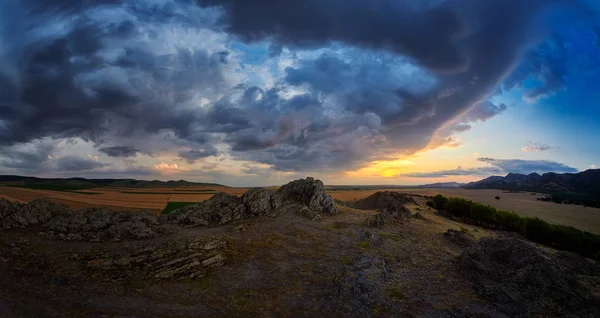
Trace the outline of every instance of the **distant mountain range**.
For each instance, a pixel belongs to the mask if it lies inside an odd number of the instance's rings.
[[[600,169],[591,169],[578,173],[567,173],[563,174],[553,173],[546,173],[542,175],[535,173],[527,175],[510,173],[504,177],[498,176],[494,176],[475,182],[464,185],[465,188],[478,189],[493,189],[512,190],[527,191],[551,194],[574,194],[585,195],[593,197],[600,197]]]
[[[0,175],[0,184],[12,186],[18,186],[36,189],[59,190],[74,190],[87,189],[101,187],[120,187],[139,188],[176,187],[203,186],[224,186],[216,183],[206,183],[190,182],[182,180],[174,181],[163,181],[155,180],[151,181],[130,179],[97,179],[75,178],[45,178],[29,177],[9,175]]]

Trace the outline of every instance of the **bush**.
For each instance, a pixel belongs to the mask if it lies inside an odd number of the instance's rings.
[[[442,210],[446,209],[446,203],[448,202],[448,198],[445,197],[440,194],[434,196],[431,200],[427,202],[427,205],[433,208],[438,210]]]
[[[498,211],[496,215],[496,220],[495,224],[505,230],[520,233],[525,233],[525,219],[517,214],[512,212],[502,211]]]
[[[431,201],[427,202],[428,205],[439,210],[445,210],[448,214],[468,222],[477,224],[484,227],[495,229],[501,229],[518,233],[533,241],[560,249],[576,252],[586,256],[600,260],[600,236],[587,232],[582,231],[572,227],[560,225],[554,225],[536,217],[535,218],[523,217],[512,212],[498,211],[493,207],[483,204],[460,198],[447,198],[441,195],[436,195]]]
[[[526,218],[525,227],[525,236],[537,242],[546,243],[550,241],[551,233],[551,225],[548,223],[536,217],[534,218]]]

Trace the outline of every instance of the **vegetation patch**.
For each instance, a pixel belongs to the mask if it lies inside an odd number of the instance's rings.
[[[591,258],[600,259],[600,235],[587,232],[568,226],[552,224],[538,218],[524,217],[511,212],[499,211],[490,206],[483,204],[460,198],[447,198],[441,195],[438,195],[427,202],[427,205],[438,210],[442,211],[451,216],[462,220],[466,222],[488,228],[505,230],[519,233],[532,241],[562,250],[572,251]]]
[[[164,215],[169,214],[175,210],[182,208],[188,205],[196,204],[199,202],[168,202],[166,206],[161,213],[162,214]]]

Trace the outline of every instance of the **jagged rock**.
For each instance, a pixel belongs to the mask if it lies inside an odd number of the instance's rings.
[[[241,198],[224,193],[219,193],[208,200],[198,204],[190,205],[174,211],[166,217],[167,222],[187,226],[215,226],[222,225],[235,220],[240,220],[263,215],[276,215],[277,210],[286,202],[293,203],[300,206],[298,213],[316,218],[322,214],[331,215],[339,212],[331,196],[325,194],[323,182],[309,178],[303,180],[298,180],[283,186],[276,192],[261,188],[254,188],[245,193]]]
[[[392,212],[398,212],[402,213],[408,210],[403,206],[410,203],[415,204],[415,202],[413,198],[406,194],[399,193],[390,191],[380,191],[366,198],[357,201],[353,203],[353,206],[358,209],[369,210],[379,210],[381,211],[386,210]]]
[[[3,198],[0,198],[0,220],[1,220],[10,215],[16,212],[21,206],[21,204],[17,202],[10,201]]]
[[[293,202],[305,206],[310,210],[319,214],[330,215],[336,215],[339,211],[332,196],[326,194],[324,184],[319,180],[309,177],[307,178],[294,181],[282,186],[276,193],[281,196],[284,202]]]
[[[210,226],[221,225],[236,220],[240,220],[248,217],[249,215],[246,208],[243,203],[241,198],[224,193],[218,193],[209,199],[200,203],[183,207],[174,211],[167,216],[167,222],[187,226],[203,226],[212,225]]]
[[[4,229],[19,228],[23,228],[28,226],[39,225],[48,221],[57,215],[70,211],[66,205],[54,202],[47,199],[37,199],[26,204],[22,204],[2,199],[0,199],[0,228]]]
[[[158,246],[152,245],[139,249],[129,254],[101,255],[90,258],[86,264],[90,268],[107,271],[113,271],[118,274],[126,274],[131,271],[140,271],[149,277],[156,279],[178,279],[202,277],[212,268],[223,265],[225,260],[224,250],[228,243],[218,238],[204,237],[190,241],[181,241],[169,242]]]
[[[252,188],[245,193],[242,197],[242,202],[247,209],[247,213],[256,216],[264,215],[269,213],[273,210],[278,209],[282,204],[282,197],[278,194],[263,188]]]
[[[103,208],[91,208],[83,210],[60,214],[53,218],[43,226],[44,231],[39,234],[47,238],[66,240],[111,241],[116,241],[129,238],[138,239],[151,237],[163,231],[162,227],[155,216],[146,210],[138,212],[118,212]]]
[[[490,300],[501,310],[509,316],[549,316],[592,317],[600,315],[600,300],[594,297],[592,293],[578,282],[574,273],[563,267],[551,256],[517,235],[505,235],[495,238],[485,238],[464,252],[458,259],[458,265],[464,275],[472,281],[482,295]]]
[[[453,229],[449,229],[444,233],[444,237],[445,237],[452,242],[462,247],[470,247],[475,244],[476,241],[474,237],[465,232],[459,231]]]

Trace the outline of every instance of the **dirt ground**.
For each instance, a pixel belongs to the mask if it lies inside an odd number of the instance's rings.
[[[427,220],[411,218],[384,228],[370,228],[365,225],[367,219],[375,215],[375,211],[361,211],[343,207],[340,214],[313,221],[286,211],[276,218],[263,217],[214,228],[173,229],[172,233],[151,240],[114,243],[57,242],[39,238],[35,229],[0,232],[0,317],[298,317],[365,317],[376,316],[415,317],[444,317],[488,315],[502,317],[488,302],[478,297],[474,289],[455,268],[453,261],[463,250],[442,235],[448,228],[466,231],[477,237],[495,235],[483,229],[454,222],[438,216],[424,205],[424,199],[417,198],[417,205],[408,206],[413,213],[420,212]],[[197,236],[214,236],[224,238],[228,243],[225,264],[204,277],[194,279],[158,281],[137,277],[126,277],[86,267],[84,260],[99,253],[114,250],[128,250],[164,241]]]

